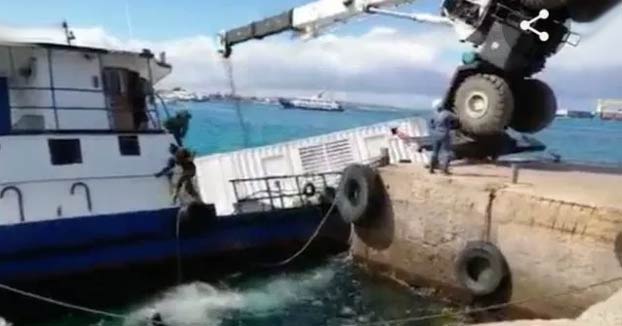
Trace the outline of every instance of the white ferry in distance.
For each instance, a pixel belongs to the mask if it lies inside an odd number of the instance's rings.
[[[286,109],[298,109],[309,110],[332,111],[339,112],[344,111],[343,106],[339,103],[335,101],[322,98],[324,91],[315,97],[309,98],[298,98],[292,99],[280,98],[279,101],[282,106]]]

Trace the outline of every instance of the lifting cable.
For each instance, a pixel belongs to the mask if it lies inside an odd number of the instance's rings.
[[[236,86],[232,60],[223,58],[222,60],[225,71],[230,93],[231,98],[233,99],[238,121],[242,132],[243,144],[244,148],[249,148],[250,144],[248,132],[242,113],[241,103],[241,99],[237,95],[237,90]]]

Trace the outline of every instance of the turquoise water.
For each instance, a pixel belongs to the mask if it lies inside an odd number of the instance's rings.
[[[191,128],[187,137],[187,144],[201,155],[234,150],[249,147],[259,146],[341,130],[391,120],[414,116],[429,116],[429,111],[374,109],[350,109],[342,113],[296,110],[284,110],[275,105],[241,103],[239,116],[234,103],[191,103],[178,108],[188,109],[192,114]],[[548,145],[550,150],[560,154],[566,160],[573,161],[622,165],[622,122],[581,119],[557,119],[550,128],[534,136]]]
[[[622,121],[604,121],[597,119],[557,119],[550,128],[537,135],[538,139],[544,142],[551,150],[561,154],[564,159],[571,161],[575,161],[595,164],[622,165]]]

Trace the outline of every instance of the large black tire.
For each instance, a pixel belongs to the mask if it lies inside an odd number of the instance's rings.
[[[536,133],[546,128],[554,121],[557,109],[557,102],[556,97],[552,89],[545,83],[536,79],[528,79],[519,82],[513,86],[516,95],[515,109],[513,118],[510,127],[518,132],[529,133]]]
[[[532,9],[552,9],[559,8],[565,6],[568,2],[568,0],[521,0],[521,3],[525,6]]]
[[[469,243],[465,249],[460,253],[456,262],[456,276],[459,282],[474,296],[485,296],[495,293],[500,287],[503,280],[508,274],[508,270],[507,263],[503,255],[496,246],[490,243],[477,241]]]
[[[193,236],[204,232],[217,218],[217,213],[213,204],[206,204],[198,201],[194,201],[180,208],[177,213],[177,219],[175,228],[179,227],[180,236]]]
[[[571,19],[577,22],[582,23],[592,22],[596,20],[612,9],[616,5],[620,4],[621,0],[569,0],[568,10],[570,15]]]
[[[460,85],[456,91],[454,102],[454,109],[459,118],[462,130],[470,134],[477,135],[491,135],[503,132],[510,122],[514,109],[514,97],[511,89],[508,83],[500,76],[489,74],[476,74],[465,79]]]
[[[368,225],[379,211],[382,201],[382,186],[376,173],[371,167],[363,165],[354,164],[349,166],[344,170],[340,184],[336,196],[336,205],[343,220],[348,223],[352,223],[359,226]]]

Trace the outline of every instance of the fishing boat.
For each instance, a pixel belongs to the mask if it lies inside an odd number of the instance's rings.
[[[279,103],[286,109],[296,109],[311,110],[328,111],[339,112],[344,111],[343,106],[339,103],[333,100],[328,100],[323,98],[324,91],[315,97],[305,98],[292,98],[294,99],[280,98]]]
[[[307,175],[303,177],[283,176],[279,179],[222,180],[223,184],[235,187],[256,183],[269,187],[272,182],[294,180],[317,185],[317,196],[303,196],[296,205],[278,207],[274,203],[284,196],[269,190],[236,200],[235,209],[227,213],[218,212],[208,196],[202,196],[202,202],[176,202],[171,200],[171,191],[175,179],[154,176],[172,158],[168,147],[180,140],[163,127],[163,110],[152,101],[154,86],[171,72],[172,68],[161,55],[158,59],[148,49],[138,53],[49,43],[3,43],[0,49],[0,283],[31,282],[61,278],[70,284],[68,276],[130,265],[156,263],[168,259],[226,255],[252,249],[298,247],[311,236],[326,213],[330,218],[318,238],[346,242],[349,229],[337,216],[326,212],[325,203],[318,200],[323,174]]]

